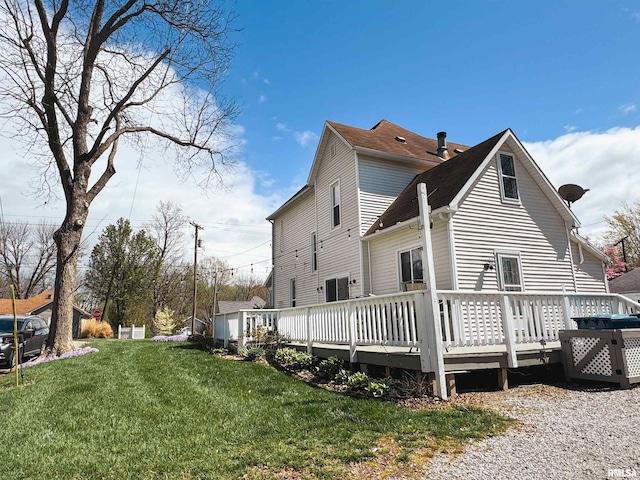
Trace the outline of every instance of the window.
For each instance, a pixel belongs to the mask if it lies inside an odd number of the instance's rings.
[[[422,249],[422,246],[408,251],[400,252],[400,265],[401,281],[403,284],[410,283],[418,283],[423,281]]]
[[[501,285],[501,289],[505,291],[523,291],[522,279],[521,275],[520,260],[518,256],[500,255],[499,253],[498,258],[498,264],[500,271]]]
[[[296,304],[296,280],[297,279],[293,278],[290,281],[290,306],[295,308]]]
[[[331,302],[343,300],[347,300],[349,297],[349,277],[343,277],[341,278],[330,279],[325,281],[325,296],[326,302]]]
[[[331,213],[332,219],[331,224],[333,228],[340,226],[341,222],[340,201],[341,203],[340,194],[340,185],[338,181],[331,186]]]
[[[503,200],[519,200],[517,181],[516,177],[514,156],[500,153],[499,156],[499,167],[501,183],[501,193]]]
[[[317,237],[316,232],[312,232],[311,251],[311,256],[312,254],[311,263],[312,271],[317,271],[318,266],[317,249]]]

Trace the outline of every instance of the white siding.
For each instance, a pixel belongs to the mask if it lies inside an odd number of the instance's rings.
[[[297,305],[311,304],[316,302],[317,288],[316,273],[311,271],[311,234],[315,229],[315,199],[312,191],[298,201],[290,208],[274,219],[274,268],[273,283],[275,308],[284,308],[290,306],[290,280],[296,278],[296,297]]]
[[[596,292],[603,293],[606,291],[603,266],[602,261],[589,252],[586,248],[582,248],[582,262],[581,264],[580,249],[576,242],[571,242],[573,258],[574,260],[577,289],[580,292]]]
[[[422,241],[417,230],[417,223],[376,237],[370,241],[372,280],[372,293],[376,295],[395,293],[401,291],[399,268],[399,252],[422,246]],[[451,285],[449,251],[447,241],[446,222],[436,219],[431,233],[432,237],[436,275],[436,289],[449,289]]]
[[[360,221],[358,192],[357,185],[355,152],[348,147],[331,133],[327,147],[319,165],[315,182],[317,217],[318,251],[318,278],[319,286],[323,286],[326,279],[347,276],[351,279],[349,297],[354,298],[362,295],[361,254],[359,228]],[[341,211],[341,223],[339,227],[331,228],[331,206],[330,187],[335,181],[340,181]],[[320,292],[313,303],[321,303],[325,301],[324,292]],[[333,158],[330,153],[332,143],[336,144],[336,154]],[[308,304],[300,302],[299,305]]]
[[[568,290],[573,290],[573,280],[566,227],[563,219],[528,172],[516,153],[515,158],[520,204],[506,203],[501,202],[497,163],[494,157],[453,216],[459,289],[466,290],[493,290],[498,288],[497,278],[498,270],[483,271],[484,264],[495,260],[495,250],[519,252],[522,263],[522,272],[525,290],[561,290],[564,284]]]
[[[397,162],[386,161],[378,159],[369,158],[358,155],[359,194],[361,209],[361,233],[364,234],[376,220],[388,207],[417,174],[423,172],[420,168],[402,165]]]

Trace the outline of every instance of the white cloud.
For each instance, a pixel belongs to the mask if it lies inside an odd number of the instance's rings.
[[[618,109],[623,115],[626,115],[636,110],[636,105],[634,104],[626,104],[619,106]]]
[[[266,102],[267,99],[265,95],[263,94],[261,94],[258,99],[259,103],[262,103]]]
[[[302,132],[293,130],[283,123],[278,121],[276,124],[276,129],[280,131],[292,134],[293,137],[302,147],[306,147],[314,144],[318,141],[319,137],[315,132],[307,130]],[[275,140],[280,140],[282,137],[271,137]]]
[[[317,134],[311,131],[300,132],[297,131],[293,133],[296,140],[301,146],[305,147],[308,145],[316,143],[319,138]]]
[[[639,22],[640,22],[640,12],[635,12],[631,14],[631,17],[635,20]]]
[[[564,127],[563,127],[567,133],[569,133],[574,131],[578,128],[576,126],[572,125],[564,125]]]
[[[263,83],[267,84],[268,86],[270,83],[270,82],[268,78],[263,78]]]
[[[633,128],[615,128],[602,132],[574,132],[563,135],[555,139],[541,142],[525,143],[526,148],[556,188],[564,184],[572,183],[590,189],[579,201],[572,205],[572,209],[583,225],[581,233],[595,239],[606,231],[605,215],[611,215],[615,210],[620,209],[623,201],[631,203],[636,202],[640,197],[640,170],[635,167],[640,156],[640,126]]]

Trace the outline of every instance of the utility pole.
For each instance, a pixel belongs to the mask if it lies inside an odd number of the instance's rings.
[[[196,223],[192,221],[189,222],[195,229],[194,261],[193,288],[193,303],[191,329],[191,333],[192,335],[196,334],[196,313],[197,291],[197,255],[199,244],[198,233],[203,227]]]

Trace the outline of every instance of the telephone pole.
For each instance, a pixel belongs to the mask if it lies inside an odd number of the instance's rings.
[[[198,232],[204,228],[196,223],[192,221],[189,222],[195,229],[194,261],[193,286],[193,304],[192,313],[191,332],[192,336],[196,334],[196,313],[197,291],[197,255],[199,244]]]

